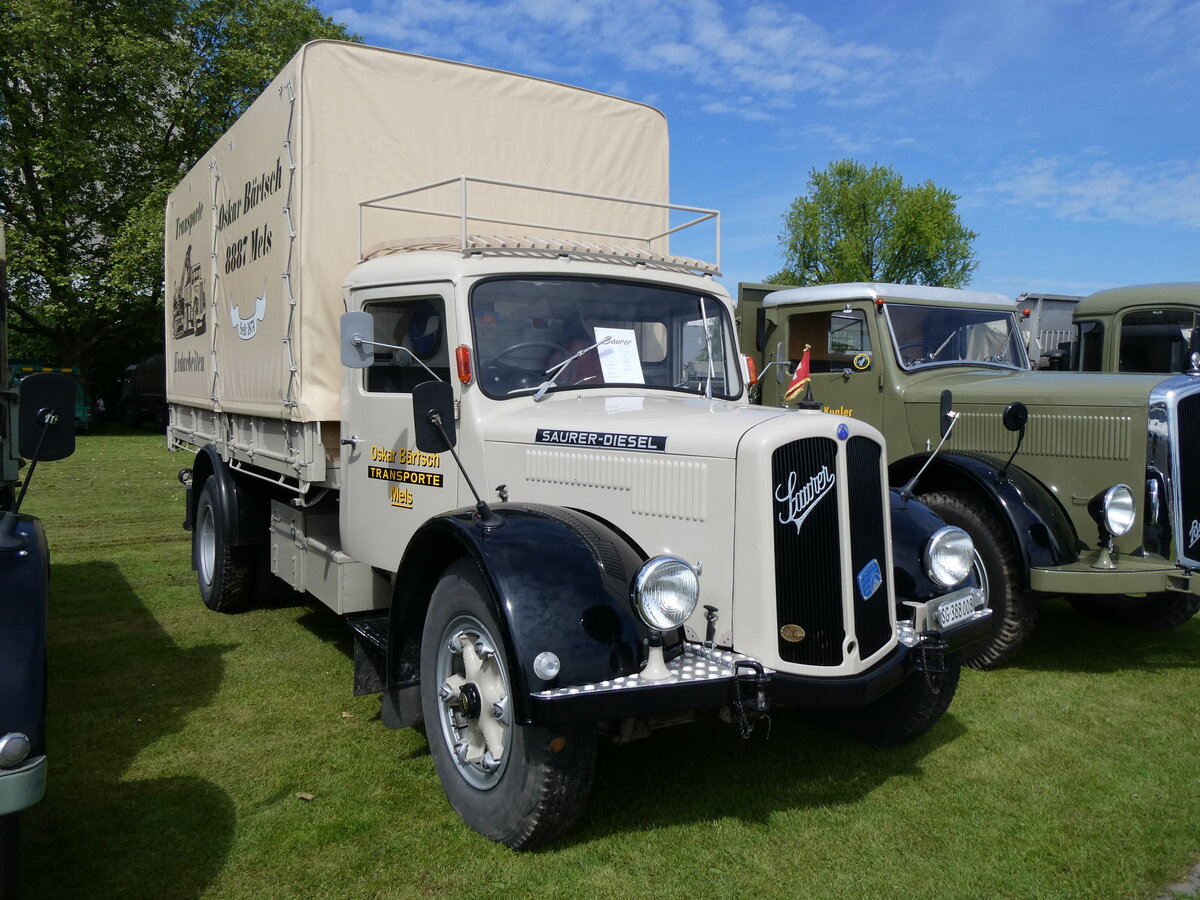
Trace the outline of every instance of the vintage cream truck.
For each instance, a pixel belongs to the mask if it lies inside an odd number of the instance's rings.
[[[383,692],[383,721],[394,728],[425,722],[433,759],[450,802],[475,830],[517,848],[553,839],[577,816],[591,783],[597,733],[623,741],[704,710],[720,711],[746,730],[773,704],[816,708],[837,725],[876,743],[900,743],[932,727],[948,706],[958,680],[957,648],[987,631],[990,614],[971,576],[971,541],[919,504],[888,492],[880,433],[850,418],[751,407],[728,295],[716,280],[717,264],[670,253],[677,226],[704,230],[719,252],[716,213],[669,205],[667,123],[654,108],[538,79],[356,45],[320,41],[305,47],[171,195],[166,212],[168,446],[193,456],[182,473],[200,592],[213,610],[235,611],[276,579],[347,618],[355,635],[355,690]]]

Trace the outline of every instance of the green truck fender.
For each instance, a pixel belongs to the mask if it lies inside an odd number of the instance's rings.
[[[1023,559],[1022,580],[1027,589],[1029,569],[1066,565],[1077,561],[1080,542],[1065,511],[1047,488],[1024,471],[991,458],[972,454],[939,454],[914,488],[919,498],[922,485],[937,485],[941,491],[968,493],[984,501],[1006,525]],[[893,486],[903,485],[914,476],[931,454],[921,453],[896,461],[888,469]]]

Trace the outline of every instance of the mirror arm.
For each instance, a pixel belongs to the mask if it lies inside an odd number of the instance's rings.
[[[57,423],[59,417],[56,410],[49,408],[38,410],[38,418],[43,424],[36,451],[31,459],[28,471],[23,478],[20,491],[11,510],[7,511],[0,523],[0,552],[21,551],[25,546],[25,540],[16,534],[18,513],[37,465],[45,438],[51,426]]]
[[[405,352],[419,365],[423,368],[434,378],[439,381],[445,381],[435,373],[410,349],[402,346],[392,345],[362,338],[360,334],[356,334],[351,338],[351,343],[356,347],[367,345]]]
[[[426,421],[437,429],[443,438],[461,473],[476,501],[476,512],[481,526],[486,529],[494,528],[504,524],[504,519],[500,518],[487,504],[478,493],[470,478],[445,430],[441,414],[435,410],[430,410],[426,417]]]
[[[906,499],[912,499],[912,492],[919,479],[940,451],[956,424],[960,414],[953,410],[949,410],[946,414],[950,421],[949,425],[937,447],[918,471],[908,482],[899,489],[900,495]]]

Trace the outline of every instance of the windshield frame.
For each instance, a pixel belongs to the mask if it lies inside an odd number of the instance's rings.
[[[740,351],[730,305],[716,294],[683,285],[627,279],[596,274],[572,275],[519,273],[487,276],[470,285],[467,301],[468,321],[476,383],[487,398],[497,400],[534,396],[539,400],[546,395],[565,391],[632,390],[732,401],[742,398],[746,390]],[[662,360],[646,360],[644,348],[638,343],[637,363],[642,366],[662,366],[653,380],[643,371],[643,381],[605,381],[603,374],[577,381],[567,380],[547,386],[548,382],[565,374],[570,367],[561,367],[561,359],[555,357],[543,367],[523,367],[523,384],[494,384],[487,373],[498,352],[484,356],[486,344],[495,341],[482,333],[486,305],[505,298],[483,296],[497,283],[522,283],[543,287],[555,284],[582,286],[591,284],[598,289],[672,295],[695,302],[694,321],[684,321],[688,317],[645,304],[643,310],[630,303],[624,306],[634,314],[618,318],[634,325],[637,330],[658,329],[663,343]],[[708,334],[715,328],[715,339],[721,344],[723,359],[701,360],[687,357],[682,329],[698,324]],[[671,376],[665,383],[662,378],[673,364],[705,364],[693,386]],[[595,319],[582,345],[589,348],[580,361],[594,354],[593,371],[600,372],[598,344],[607,343],[595,333]],[[575,299],[553,298],[561,310],[575,303],[574,314],[582,320],[593,319],[593,310]],[[546,350],[553,343],[572,353],[577,347],[549,339],[555,332],[548,327]],[[517,338],[503,352],[524,341],[519,325],[509,338]],[[549,326],[553,319],[548,317],[538,324]],[[714,386],[726,384],[725,393]],[[711,345],[713,337],[705,339]]]
[[[898,366],[905,372],[914,372],[934,368],[953,366],[985,367],[1015,371],[1027,371],[1031,368],[1024,340],[1018,323],[1016,310],[999,309],[961,305],[953,306],[940,306],[929,304],[888,301],[883,306],[890,344]],[[919,310],[928,316],[946,315],[951,313],[982,314],[990,320],[1007,320],[1009,326],[1007,335],[1009,346],[1019,358],[1011,363],[993,359],[955,358],[937,359],[937,355],[954,334],[949,335],[941,348],[929,348],[933,351],[929,358],[906,361],[902,348],[912,347],[911,343],[901,344],[891,310]]]

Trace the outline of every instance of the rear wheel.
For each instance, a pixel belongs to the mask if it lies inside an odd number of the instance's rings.
[[[226,533],[224,504],[215,477],[210,477],[205,483],[198,500],[193,535],[193,563],[197,573],[200,592],[206,606],[215,611],[230,613],[245,609],[250,602],[259,560],[254,547],[233,547],[229,545],[230,535]],[[232,511],[231,519],[236,515],[236,509]]]
[[[1179,592],[1165,591],[1148,594],[1143,597],[1125,596],[1099,596],[1068,598],[1069,602],[1076,610],[1099,619],[1121,625],[1142,628],[1152,631],[1166,631],[1179,627],[1191,619],[1200,609],[1200,597]]]
[[[1006,527],[996,516],[971,497],[951,492],[931,492],[921,496],[921,500],[950,524],[963,528],[973,538],[976,554],[975,573],[992,611],[992,629],[989,637],[963,650],[962,662],[972,668],[985,669],[995,668],[1010,661],[1031,635],[1037,616],[1037,607],[1033,597],[1023,588],[1018,554]]]
[[[447,798],[465,822],[479,833],[515,849],[534,847],[558,837],[578,819],[590,791],[595,761],[595,733],[591,725],[546,727],[519,724],[513,706],[514,679],[500,627],[487,599],[487,590],[475,565],[462,560],[446,569],[433,594],[422,634],[421,698],[430,752]]]

